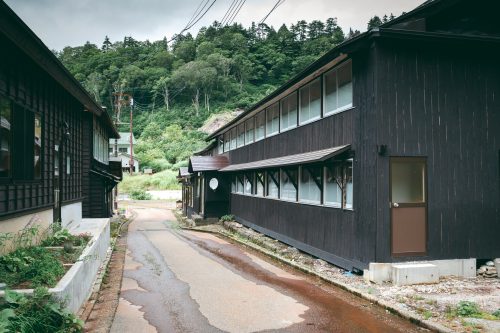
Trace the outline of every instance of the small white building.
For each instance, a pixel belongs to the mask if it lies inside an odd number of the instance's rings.
[[[110,139],[109,144],[109,152],[110,156],[114,156],[115,150],[116,148],[117,152],[117,158],[121,160],[122,168],[123,172],[129,172],[130,166],[131,148],[130,141],[130,137],[132,134],[132,140],[133,146],[137,143],[133,133],[127,132],[120,132],[120,139],[117,139],[115,144],[115,139]],[[139,172],[139,161],[133,153],[134,172],[136,173]]]
[[[133,134],[134,133],[126,132],[119,132],[120,138],[116,140],[116,148],[118,151],[118,153],[125,153],[131,155],[130,139],[130,135],[132,135],[132,141],[133,145],[136,145],[136,140]],[[109,152],[110,156],[114,155],[115,145],[115,139],[110,139],[109,142]]]
[[[130,168],[130,155],[126,153],[118,153],[118,158],[120,158],[121,159],[122,169],[125,172],[129,172]],[[139,171],[139,161],[134,154],[133,161],[134,169],[134,173],[140,172]]]

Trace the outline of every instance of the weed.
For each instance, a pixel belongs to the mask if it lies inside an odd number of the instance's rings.
[[[476,316],[481,314],[481,312],[477,304],[473,302],[469,301],[461,301],[456,308],[456,312],[458,316],[465,317],[471,317]]]
[[[0,302],[0,332],[35,332],[39,333],[60,332],[76,333],[83,332],[83,322],[73,314],[63,308],[62,304],[53,298],[48,292],[47,288],[36,288],[32,296],[26,296],[7,289],[5,296]]]
[[[4,282],[10,287],[25,283],[29,287],[35,287],[44,286],[53,287],[65,272],[63,265],[58,259],[55,254],[44,248],[40,247],[31,247],[27,248],[20,248],[9,254],[0,257],[0,281]]]
[[[234,215],[225,215],[221,217],[220,220],[220,221],[224,222],[227,222],[234,221]]]
[[[500,319],[500,309],[497,310],[492,313],[493,317],[494,316],[499,319]]]

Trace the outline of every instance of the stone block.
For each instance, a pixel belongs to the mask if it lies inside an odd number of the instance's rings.
[[[369,266],[369,280],[375,283],[376,283],[380,284],[384,282],[391,281],[392,275],[392,264],[388,263],[370,263]]]
[[[404,285],[423,284],[434,284],[439,282],[439,270],[437,266],[432,264],[426,263],[420,263],[416,264],[392,264],[392,280],[393,284],[400,286]]]

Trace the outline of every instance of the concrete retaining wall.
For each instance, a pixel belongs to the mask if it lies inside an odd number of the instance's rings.
[[[62,227],[70,229],[74,226],[79,225],[82,221],[82,202],[77,202],[61,206],[61,221]]]
[[[68,310],[76,313],[89,297],[98,271],[106,257],[110,244],[110,229],[109,218],[103,219],[83,219],[81,223],[70,229],[71,234],[91,233],[93,236],[89,243],[82,253],[79,259],[62,278],[54,288],[50,288],[49,292],[64,302]],[[33,289],[17,290],[15,291],[27,294],[32,294]],[[3,297],[4,292],[0,291],[0,297]]]

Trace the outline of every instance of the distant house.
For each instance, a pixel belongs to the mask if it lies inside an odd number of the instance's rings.
[[[134,172],[138,173],[140,169],[139,166],[140,161],[135,155],[133,150],[131,150],[131,145],[130,141],[131,133],[129,132],[119,132],[120,138],[118,139],[109,139],[109,152],[110,156],[117,157],[120,159],[123,171],[128,172],[130,171],[130,165],[131,151],[133,158]],[[135,137],[132,132],[132,141],[134,147],[136,143]]]
[[[191,157],[188,170],[181,170],[179,176],[185,187],[183,196],[187,214],[207,215],[215,210],[209,201],[216,196],[218,214],[230,213],[241,223],[346,269],[366,269],[369,264],[446,259],[491,259],[499,256],[500,195],[500,28],[496,14],[500,9],[499,1],[433,0],[377,28],[365,32],[338,45],[285,84],[208,137],[218,144],[200,156]]]
[[[120,137],[106,111],[98,105],[44,44],[4,2],[0,2],[0,147],[0,232],[14,232],[37,223],[45,227],[58,220],[64,226],[71,222],[78,223],[86,216],[99,217],[109,217],[109,210],[103,210],[90,215],[85,213],[85,206],[91,206],[105,201],[107,192],[119,182],[121,176],[106,161],[108,139]],[[86,185],[95,177],[103,183],[94,187]],[[100,167],[95,166],[94,161],[99,161]]]

